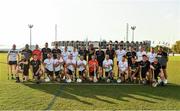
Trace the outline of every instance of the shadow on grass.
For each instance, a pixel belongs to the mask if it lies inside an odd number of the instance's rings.
[[[64,99],[74,100],[82,103],[83,104],[89,105],[93,105],[96,103],[92,103],[87,100],[85,100],[89,98],[93,99],[110,104],[117,104],[117,102],[114,102],[110,100],[113,99],[118,101],[131,102],[132,99],[149,103],[156,103],[159,101],[163,101],[167,98],[176,99],[176,100],[180,100],[180,93],[179,95],[180,89],[180,85],[170,84],[167,86],[154,88],[149,86],[138,85],[130,86],[125,85],[125,86],[121,85],[117,86],[113,85],[112,86],[108,85],[109,86],[104,85],[100,86],[90,85],[86,86],[82,85],[73,85],[45,84],[35,85],[37,84],[23,84],[31,88],[38,90],[54,95],[54,96],[46,109],[51,109],[51,108],[55,101],[57,97],[66,98]],[[82,97],[85,99],[80,99],[78,98]]]

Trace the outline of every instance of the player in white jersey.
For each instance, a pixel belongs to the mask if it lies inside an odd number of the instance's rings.
[[[110,79],[108,80],[113,80],[113,75],[112,70],[113,70],[112,66],[113,68],[113,62],[110,58],[109,60],[109,55],[106,55],[106,56],[103,62],[103,67],[105,71],[105,74],[106,80]],[[108,82],[108,81],[107,80],[107,82]]]
[[[77,61],[73,60],[71,53],[68,57],[68,59],[66,61],[66,76],[68,82],[70,79],[70,82],[73,78],[74,80],[73,74],[75,70],[76,66],[76,62]]]
[[[12,49],[9,50],[7,57],[7,63],[9,64],[8,71],[8,80],[9,78],[9,67],[10,69],[11,79],[14,79],[14,75],[15,69],[19,60],[19,52],[16,48],[16,46],[17,45],[13,44]]]
[[[144,47],[139,47],[139,51],[137,53],[137,60],[138,62],[142,61],[143,55],[146,55],[146,52]]]
[[[50,53],[46,56],[48,57],[44,60],[45,71],[47,74],[47,75],[51,81],[52,80],[55,78],[53,78],[54,66],[53,68],[54,61],[52,57],[52,54]]]
[[[151,47],[150,52],[147,54],[149,58],[150,63],[153,63],[155,58],[157,55],[155,52],[153,47]]]
[[[63,74],[64,67],[63,69],[64,61],[61,55],[62,54],[58,54],[56,60],[55,58],[53,62],[54,66],[55,76],[56,78],[55,79],[56,81],[60,81],[60,77],[61,77],[65,76]]]
[[[63,59],[65,63],[68,58],[69,53],[70,54],[67,49],[67,47],[65,47],[63,52],[62,53]]]
[[[71,53],[74,61],[75,59],[77,61],[78,56],[78,52],[76,48],[74,47],[72,52]]]
[[[85,80],[86,76],[86,70],[87,62],[85,61],[83,56],[80,56],[80,60],[77,61],[77,66],[79,70],[79,77],[81,80]]]
[[[120,45],[118,50],[116,50],[117,62],[117,66],[120,60],[121,62],[123,57],[125,54],[126,56],[126,51],[124,50],[122,46],[121,47]]]
[[[128,63],[125,56],[123,56],[122,59],[122,61],[119,61],[118,67],[119,73],[119,75],[118,75],[121,80],[121,81],[125,81],[128,77]]]

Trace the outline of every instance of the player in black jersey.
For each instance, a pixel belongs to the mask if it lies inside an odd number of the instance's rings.
[[[150,63],[148,59],[147,55],[143,55],[143,60],[139,62],[140,64],[140,73],[141,71],[140,75],[142,78],[143,85],[144,83],[145,85],[147,80],[146,77],[149,76]]]
[[[55,48],[53,49],[52,50],[53,58],[56,59],[58,54],[61,54],[61,50],[58,48],[58,44],[55,44]]]
[[[47,56],[51,51],[50,47],[49,49],[48,47],[48,43],[45,43],[45,47],[41,49],[43,50],[41,50],[42,52],[42,62],[44,62],[44,61],[47,57]]]
[[[130,65],[129,66],[129,72],[130,76],[129,74],[131,81],[137,80],[137,79],[139,75],[139,65],[134,56],[133,58],[132,56],[131,61],[132,61]]]
[[[33,55],[33,60],[31,60],[30,65],[31,65],[31,69],[33,74],[33,76],[37,84],[41,83],[40,82],[40,78],[42,73],[41,72],[41,62],[38,58],[36,54]]]

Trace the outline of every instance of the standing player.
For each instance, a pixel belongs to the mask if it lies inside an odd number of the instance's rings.
[[[97,79],[97,75],[95,75],[95,72],[97,74],[97,71],[99,70],[97,70],[99,66],[98,65],[98,61],[96,60],[94,54],[93,56],[92,54],[91,59],[88,63],[89,67],[89,80],[91,81],[98,82],[96,81]]]
[[[132,63],[131,58],[135,57],[134,58],[136,57],[136,53],[133,48],[134,47],[129,47],[129,48],[126,54],[128,62],[128,66]]]
[[[85,61],[86,59],[87,61],[87,50],[85,49],[86,48],[81,46],[78,52],[80,56],[83,56]]]
[[[167,84],[167,71],[166,71],[168,59],[168,55],[165,51],[164,52],[162,47],[161,47],[158,48],[157,58],[162,67],[163,72],[164,74],[165,80],[165,84]]]
[[[106,54],[109,55],[109,59],[113,60],[114,63],[115,51],[112,47],[112,44],[110,44],[109,47],[108,49],[107,47]]]
[[[41,61],[42,60],[41,56],[42,56],[41,50],[40,50],[38,45],[36,43],[35,49],[32,51],[32,55],[37,55],[37,59]]]
[[[75,71],[76,66],[76,62],[77,61],[73,60],[72,54],[71,53],[68,57],[68,59],[66,61],[66,74],[67,82],[70,82],[75,79],[73,76],[74,71]]]
[[[56,59],[58,54],[61,54],[61,50],[58,48],[58,44],[56,42],[55,47],[56,48],[52,49],[53,58]]]
[[[71,52],[73,59],[73,60],[77,61],[78,56],[78,52],[76,48],[74,47],[72,52]]]
[[[41,61],[39,60],[37,55],[35,53],[33,56],[33,61],[32,59],[30,63],[31,67],[31,70],[33,74],[33,77],[38,85],[40,83],[41,71]]]
[[[61,77],[63,77],[62,73],[63,74],[64,67],[63,69],[64,61],[61,55],[59,54],[58,54],[56,59],[54,59],[54,63],[52,64],[54,64],[54,68],[55,72],[56,80],[57,81],[59,82]]]
[[[50,53],[46,55],[48,56],[47,57],[44,61],[45,71],[47,74],[48,78],[52,81],[54,78],[53,73],[54,69],[53,65],[54,61],[53,62],[52,54]]]
[[[52,49],[48,48],[48,43],[45,43],[45,47],[44,48],[43,47],[41,51],[42,53],[42,61],[43,63],[46,58],[47,60],[47,56],[50,52],[51,54],[51,50]]]
[[[93,46],[93,44],[90,44],[88,51],[88,61],[89,61],[93,58],[91,57],[95,55],[95,50]]]
[[[109,60],[109,55],[106,55],[106,57],[103,62],[103,67],[105,70],[105,76],[108,83],[109,80],[113,80],[113,74],[112,69],[113,71],[112,65],[113,67],[113,62],[110,58]]]
[[[64,51],[62,53],[63,59],[65,63],[68,58],[69,53],[70,54],[67,49],[67,46],[65,46]]]
[[[100,49],[102,48],[100,47],[99,46],[99,50],[96,51],[96,57],[98,62],[99,68],[99,76],[102,77],[103,73],[103,68],[102,70],[103,65],[103,61],[105,57],[104,51]]]
[[[137,53],[137,61],[139,62],[143,60],[143,57],[141,56],[146,55],[146,53],[144,47],[140,46],[139,49],[139,51]]]
[[[32,56],[32,52],[29,48],[29,45],[27,44],[26,43],[25,48],[25,49],[21,51],[23,52],[21,52],[23,56],[24,56],[28,63],[27,68],[27,72],[25,76],[26,77],[27,75],[27,80],[29,80],[29,70],[30,60]],[[24,77],[24,79],[25,79],[25,78]]]
[[[155,58],[157,55],[155,52],[153,47],[151,47],[150,52],[147,54],[149,58],[150,63],[153,63]]]
[[[16,46],[17,45],[13,44],[12,49],[11,48],[8,52],[7,59],[7,63],[9,64],[8,71],[9,74],[9,66],[10,68],[11,79],[14,79],[13,71],[14,71],[17,65],[17,63],[19,60],[19,53],[17,49],[16,50]],[[9,76],[8,74],[8,78],[9,80]]]
[[[80,60],[77,61],[77,66],[79,70],[79,77],[81,80],[85,80],[86,76],[86,68],[87,62],[85,61],[83,56],[80,56]]]
[[[119,60],[118,67],[118,72],[119,70],[118,76],[123,83],[124,80],[125,82],[128,77],[128,62],[126,60],[126,56],[124,56],[126,55],[122,56],[122,60],[120,62]]]
[[[142,78],[142,83],[145,84],[146,84],[147,80],[146,77],[149,76],[150,63],[148,59],[147,55],[142,55],[143,59],[144,60],[140,61],[140,71],[141,69],[140,73],[141,71],[140,75]]]

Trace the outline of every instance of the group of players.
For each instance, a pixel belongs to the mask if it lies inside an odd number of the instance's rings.
[[[45,47],[40,50],[38,44],[33,51],[29,49],[28,43],[23,50],[19,52],[16,48],[15,43],[8,53],[7,59],[9,66],[8,71],[10,67],[11,79],[15,79],[14,76],[16,77],[16,82],[21,82],[19,74],[23,74],[23,81],[29,81],[29,69],[31,69],[33,75],[33,79],[38,83],[42,82],[42,80],[49,81],[56,81],[61,82],[59,81],[72,82],[81,82],[88,81],[97,82],[103,80],[110,82],[115,81],[119,83],[122,82],[134,82],[138,81],[144,84],[151,83],[156,87],[159,83],[163,84],[167,84],[167,73],[166,71],[168,59],[168,53],[164,52],[162,47],[159,47],[157,53],[152,46],[149,53],[146,52],[143,46],[139,47],[138,51],[132,47],[130,47],[126,50],[123,49],[123,46],[119,45],[118,50],[114,50],[111,43],[106,50],[102,50],[100,47],[96,51],[91,43],[86,51],[86,47],[81,47],[78,49],[74,48],[70,53],[66,46],[63,51],[59,49],[58,44],[55,44],[55,47],[52,49],[48,48],[48,43],[45,43]],[[114,67],[119,67],[117,72],[113,71]],[[117,64],[114,63],[116,57],[117,61]],[[19,55],[21,52],[21,58]]]

